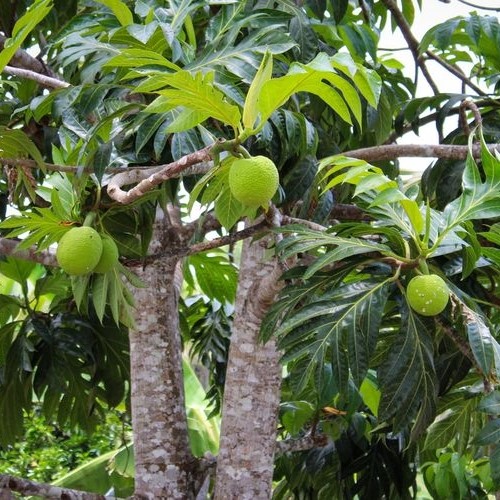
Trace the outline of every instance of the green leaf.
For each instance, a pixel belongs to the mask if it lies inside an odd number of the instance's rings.
[[[491,447],[490,458],[490,465],[491,477],[493,481],[494,486],[497,491],[500,486],[500,444],[496,443]]]
[[[74,298],[77,308],[80,309],[82,305],[84,297],[86,297],[86,293],[88,288],[90,278],[89,274],[81,276],[71,276],[71,284]]]
[[[475,359],[484,375],[488,375],[493,367],[494,357],[494,344],[499,345],[492,335],[488,327],[481,316],[474,311],[463,305],[464,311],[464,316],[469,343]]]
[[[28,213],[26,210],[22,216],[11,216],[0,223],[0,228],[10,229],[8,234],[11,238],[29,232],[29,235],[22,240],[18,245],[18,249],[27,249],[36,243],[39,251],[47,248],[52,244],[60,240],[63,234],[69,230],[72,226],[64,225],[62,220],[58,218],[50,208],[40,208]]]
[[[435,407],[437,392],[437,382],[433,357],[433,342],[427,328],[418,315],[407,309],[403,310],[401,328],[391,341],[391,347],[387,358],[381,364],[379,373],[382,395],[379,412],[379,418],[386,421],[392,419],[394,423],[394,431],[404,428],[417,416],[417,430],[423,431],[430,420],[434,418],[433,411]]]
[[[261,124],[268,120],[272,113],[288,101],[291,96],[299,92],[308,92],[318,96],[326,102],[345,121],[350,124],[352,123],[348,106],[336,89],[324,82],[322,75],[314,71],[310,70],[300,73],[290,74],[268,81],[264,86],[258,103],[261,120]]]
[[[193,266],[197,280],[202,292],[212,299],[215,299],[222,303],[234,303],[236,295],[236,291],[238,272],[236,268],[227,258],[226,254],[215,252],[202,253],[189,256],[186,260],[187,265]]]
[[[286,431],[293,436],[298,434],[303,428],[306,423],[313,417],[315,410],[312,404],[307,401],[294,401],[285,403],[281,407],[281,412],[282,414],[280,419]]]
[[[263,57],[261,64],[248,90],[243,110],[243,125],[245,129],[253,129],[256,124],[256,120],[258,119],[258,103],[263,86],[271,77],[273,64],[271,52],[266,52]]]
[[[497,445],[500,441],[500,418],[487,421],[487,422],[483,429],[480,430],[474,439],[474,443],[481,446],[484,445]]]
[[[237,200],[233,196],[228,186],[226,186],[215,201],[215,215],[217,219],[222,225],[227,230],[231,229],[234,225],[242,216],[248,212],[248,208],[243,205]]]
[[[208,73],[204,75],[200,73],[192,74],[187,71],[181,70],[173,74],[161,74],[153,80],[157,88],[155,92],[161,95],[159,103],[154,102],[144,111],[164,112],[169,111],[175,107],[179,106],[199,113],[199,117],[204,119],[211,117],[231,126],[236,130],[240,122],[241,116],[239,108],[235,105],[228,102],[223,93],[213,85],[213,73]],[[134,90],[138,92],[151,91],[148,80],[145,84],[141,84]]]
[[[104,66],[112,68],[120,67],[131,68],[139,68],[147,66],[157,67],[159,66],[174,71],[178,71],[182,69],[172,62],[156,52],[150,50],[135,48],[128,48],[119,51],[119,54],[109,60]],[[154,87],[150,91],[159,88],[153,78],[151,83]],[[144,91],[148,91],[144,83]],[[157,72],[158,76],[165,74]],[[139,75],[135,74],[132,76],[136,77]]]
[[[490,415],[500,415],[500,391],[496,390],[484,396],[483,397],[480,402],[477,409]]]
[[[441,448],[446,448],[451,441],[464,439],[467,443],[469,434],[469,430],[471,423],[472,415],[475,410],[476,401],[473,397],[468,399],[462,399],[460,404],[455,406],[451,409],[447,410],[436,418],[436,419],[430,426],[427,432],[424,447],[427,450],[435,450]]]
[[[382,281],[369,280],[353,283],[336,288],[326,296],[300,309],[294,314],[286,318],[274,334],[278,337],[279,347],[284,350],[284,362],[302,358],[308,359],[302,384],[307,383],[307,379],[313,374],[316,366],[324,364],[330,353],[335,378],[340,391],[346,387],[349,368],[356,383],[361,384],[368,370],[369,362],[375,346],[380,324],[388,294],[388,280]]]
[[[0,261],[0,274],[12,279],[17,282],[21,284],[25,285],[33,271],[38,264],[31,262],[27,260],[22,260],[11,257],[7,257],[6,260]]]
[[[118,20],[122,26],[127,26],[133,23],[133,15],[132,13],[125,3],[120,0],[95,0],[96,2],[104,5],[111,9],[113,13]]]
[[[342,237],[326,232],[313,230],[299,226],[288,226],[283,228],[283,232],[290,232],[294,234],[283,239],[277,247],[286,259],[296,254],[320,249],[323,247],[335,247],[332,249],[328,249],[321,255],[316,260],[308,269],[304,278],[308,278],[324,267],[356,255],[360,255],[372,252],[377,252],[383,255],[394,255],[389,247],[386,245],[359,238],[349,237]]]
[[[15,53],[21,46],[24,41],[28,36],[53,8],[52,0],[35,0],[29,7],[27,11],[16,21],[12,31],[12,37],[6,40],[4,48],[0,53],[0,72],[7,66]]]
[[[109,285],[107,274],[94,274],[92,282],[92,300],[96,314],[100,322],[102,323],[106,306],[107,301],[108,283]]]
[[[296,280],[293,287],[284,287],[281,291],[278,298],[270,307],[261,325],[261,335],[264,343],[273,335],[282,319],[292,315],[295,309],[298,304],[307,304],[315,295],[318,291],[337,286],[348,273],[355,267],[357,263],[354,263],[341,266],[333,270],[326,272],[319,272],[305,282],[302,278],[306,268],[302,267],[297,267],[289,271],[282,276],[282,279]]]
[[[442,230],[445,232],[467,220],[493,218],[500,217],[500,160],[492,155],[487,148],[481,133],[481,159],[484,176],[484,181],[478,167],[471,153],[468,156],[462,178],[462,194],[446,206],[443,213],[446,225]]]
[[[45,164],[42,156],[39,150],[27,135],[22,130],[16,129],[9,129],[0,125],[0,157],[11,158],[23,158],[28,155],[32,157],[40,168],[44,169]]]

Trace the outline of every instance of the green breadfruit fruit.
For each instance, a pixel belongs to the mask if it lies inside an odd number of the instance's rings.
[[[106,273],[115,267],[118,261],[119,256],[119,252],[116,244],[113,239],[107,235],[102,235],[102,241],[103,247],[101,256],[99,261],[93,270],[94,273],[99,273],[103,274]]]
[[[58,244],[56,254],[56,258],[61,268],[69,275],[83,275],[93,271],[100,259],[103,249],[103,245],[101,237],[97,231],[90,227],[83,226],[73,228],[63,235]]]
[[[442,312],[445,308],[449,300],[450,291],[444,280],[440,276],[433,274],[428,275],[418,275],[411,279],[407,287],[407,297],[409,305],[419,314],[426,316],[433,316]]]
[[[230,168],[228,181],[230,190],[232,194],[236,199],[246,206],[256,208],[260,206],[267,207],[270,201],[278,189],[279,183],[279,173],[273,161],[263,155],[250,158],[238,159],[234,161]]]

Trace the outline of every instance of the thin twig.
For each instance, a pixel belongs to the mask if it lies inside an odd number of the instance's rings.
[[[468,109],[472,111],[476,125],[480,126],[482,123],[482,118],[479,109],[475,103],[469,99],[465,99],[460,103],[459,114],[459,124],[467,137],[471,135],[471,130],[467,120],[466,109]]]
[[[382,0],[383,3],[392,14],[407,43],[410,50],[414,58],[416,66],[419,68],[429,84],[434,93],[435,94],[439,94],[439,90],[436,84],[433,80],[419,51],[419,43],[413,34],[407,21],[397,4],[394,0]]]
[[[186,256],[191,255],[227,245],[229,245],[255,235],[269,228],[270,226],[269,222],[265,217],[254,224],[239,231],[203,242],[194,244],[185,249],[182,253]]]
[[[489,95],[477,86],[455,65],[449,63],[428,49],[425,53],[428,57],[434,60],[448,71],[458,78],[466,85],[476,92],[479,95],[483,97]]]

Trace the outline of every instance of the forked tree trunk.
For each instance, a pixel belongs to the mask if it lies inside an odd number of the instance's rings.
[[[131,377],[131,398],[135,463],[135,498],[163,498],[171,500],[191,498],[190,486],[191,480],[190,468],[193,464],[193,458],[190,452],[186,418],[178,311],[178,292],[175,281],[175,271],[178,260],[174,258],[163,258],[156,261],[138,272],[144,282],[148,284],[147,288],[134,290],[136,301],[136,329],[130,333]],[[155,254],[167,245],[167,227],[163,220],[156,223],[155,233],[148,253]]]
[[[215,500],[237,499],[242,500],[269,499],[271,494],[278,407],[280,399],[281,368],[279,362],[280,356],[272,340],[264,345],[259,341],[260,324],[280,286],[278,279],[280,271],[275,259],[269,260],[265,257],[264,240],[251,243],[245,242],[241,262],[238,290],[227,372],[223,406],[220,450],[217,462]]]

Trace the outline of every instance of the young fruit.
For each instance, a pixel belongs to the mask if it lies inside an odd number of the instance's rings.
[[[407,297],[409,305],[418,313],[425,316],[433,316],[442,312],[445,308],[448,302],[450,293],[448,287],[443,279],[439,276],[434,274],[428,275],[418,275],[411,279],[407,287]]]
[[[249,207],[256,208],[260,206],[267,207],[270,201],[277,190],[279,185],[279,176],[277,168],[269,158],[262,156],[257,156],[250,158],[238,159],[234,161],[229,170],[229,187],[232,194],[235,198],[243,204]]]
[[[101,235],[103,248],[101,256],[99,261],[93,270],[94,273],[100,273],[104,274],[111,270],[118,262],[119,254],[118,249],[114,241],[110,236],[106,235]]]
[[[103,245],[102,240],[98,232],[91,227],[83,226],[73,228],[63,235],[59,242],[56,253],[56,258],[61,268],[67,273],[71,275],[82,275],[91,272],[95,267],[99,261],[102,253]]]

